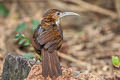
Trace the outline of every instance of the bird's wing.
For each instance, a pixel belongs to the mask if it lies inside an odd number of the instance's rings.
[[[41,50],[42,46],[43,45],[39,45],[39,43],[37,39],[39,36],[40,35],[45,31],[44,29],[39,26],[35,29],[32,40],[32,44],[36,51],[39,52]]]
[[[42,32],[38,35],[37,40],[40,45],[43,45],[49,42],[54,40],[58,40],[59,37],[61,40],[61,34],[60,33],[57,29],[57,27],[50,27],[50,28]]]
[[[62,43],[62,41],[59,37],[58,39],[53,40],[45,44],[44,47],[46,49],[50,52],[51,52],[61,47]]]

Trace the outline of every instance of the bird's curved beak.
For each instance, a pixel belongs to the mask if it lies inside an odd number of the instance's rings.
[[[60,18],[66,16],[72,15],[81,16],[79,14],[72,12],[63,12],[60,16]]]

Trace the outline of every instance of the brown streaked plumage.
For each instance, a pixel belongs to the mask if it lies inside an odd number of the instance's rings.
[[[62,76],[62,72],[59,61],[57,54],[57,49],[58,51],[61,46],[63,41],[63,33],[61,27],[59,25],[59,19],[64,16],[69,15],[78,15],[78,14],[71,12],[64,12],[56,9],[52,9],[48,11],[43,15],[42,21],[41,19],[41,24],[38,26],[33,35],[33,37],[32,44],[36,52],[40,55],[42,54],[42,74],[45,78],[46,77],[50,76],[51,78],[60,76],[61,74]]]

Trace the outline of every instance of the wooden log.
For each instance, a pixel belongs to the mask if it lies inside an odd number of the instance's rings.
[[[32,66],[36,63],[35,60],[29,59],[27,59],[21,56],[17,56],[10,54],[8,54],[5,59],[4,66],[3,67],[2,80],[24,80],[28,75],[30,71]]]

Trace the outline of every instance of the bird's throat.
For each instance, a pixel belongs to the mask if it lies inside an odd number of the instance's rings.
[[[59,26],[60,22],[59,18],[57,21],[56,19],[56,25]]]

